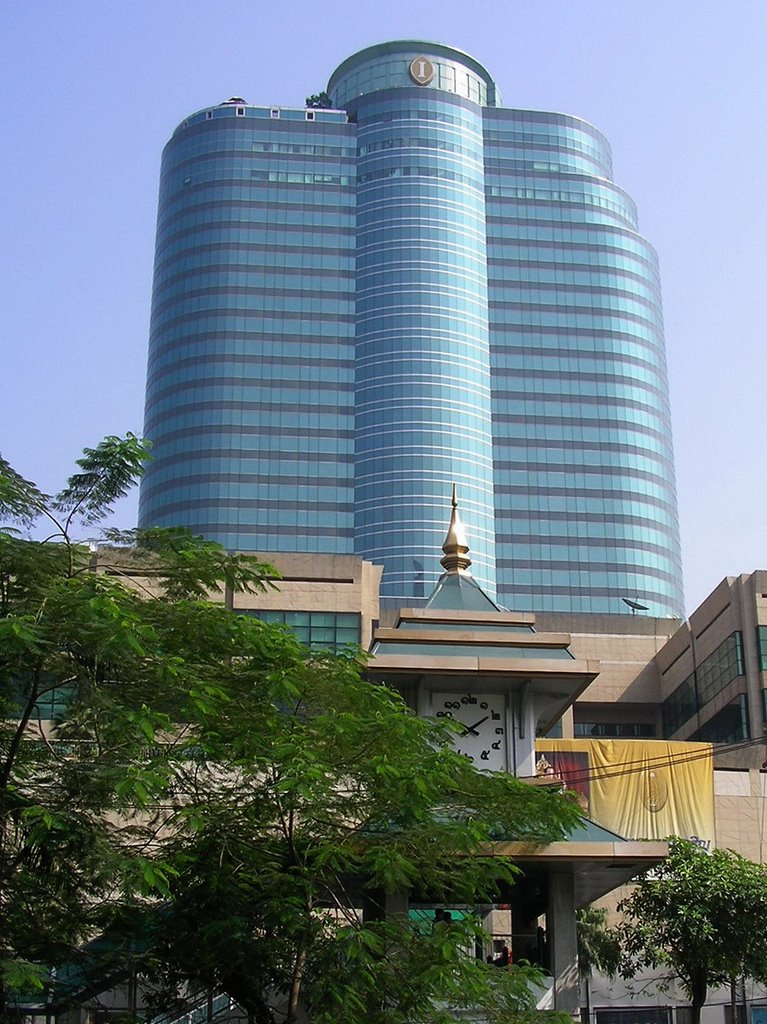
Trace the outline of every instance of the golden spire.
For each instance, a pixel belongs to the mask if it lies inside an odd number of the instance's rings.
[[[452,484],[452,512],[446,537],[442,547],[445,556],[441,559],[441,564],[448,573],[461,573],[466,572],[472,563],[468,555],[469,548],[464,528],[459,516],[457,499],[456,484]]]

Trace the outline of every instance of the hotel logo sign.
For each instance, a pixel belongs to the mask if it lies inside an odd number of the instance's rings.
[[[409,73],[411,77],[416,84],[424,86],[429,84],[433,80],[435,73],[435,68],[431,61],[426,57],[420,56],[412,60],[409,66]]]

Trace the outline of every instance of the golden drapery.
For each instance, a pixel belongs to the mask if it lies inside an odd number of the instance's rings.
[[[541,739],[536,742],[536,758],[539,772],[562,777],[568,788],[578,793],[588,817],[608,829],[627,839],[663,839],[672,834],[698,840],[707,845],[714,845],[713,753],[711,744],[654,740],[590,739],[559,740]]]

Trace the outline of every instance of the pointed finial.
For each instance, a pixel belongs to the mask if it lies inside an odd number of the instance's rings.
[[[464,528],[459,516],[456,483],[452,484],[452,509],[450,521],[446,537],[442,547],[445,556],[441,559],[441,564],[448,573],[459,573],[466,572],[471,564],[471,560],[468,556],[469,549]]]

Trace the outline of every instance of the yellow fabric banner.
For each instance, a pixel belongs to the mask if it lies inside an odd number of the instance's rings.
[[[536,740],[536,757],[539,773],[560,776],[568,787],[579,794],[588,818],[628,839],[664,839],[671,834],[700,841],[702,845],[712,846],[715,839],[712,744],[653,740],[588,739],[558,740]]]

